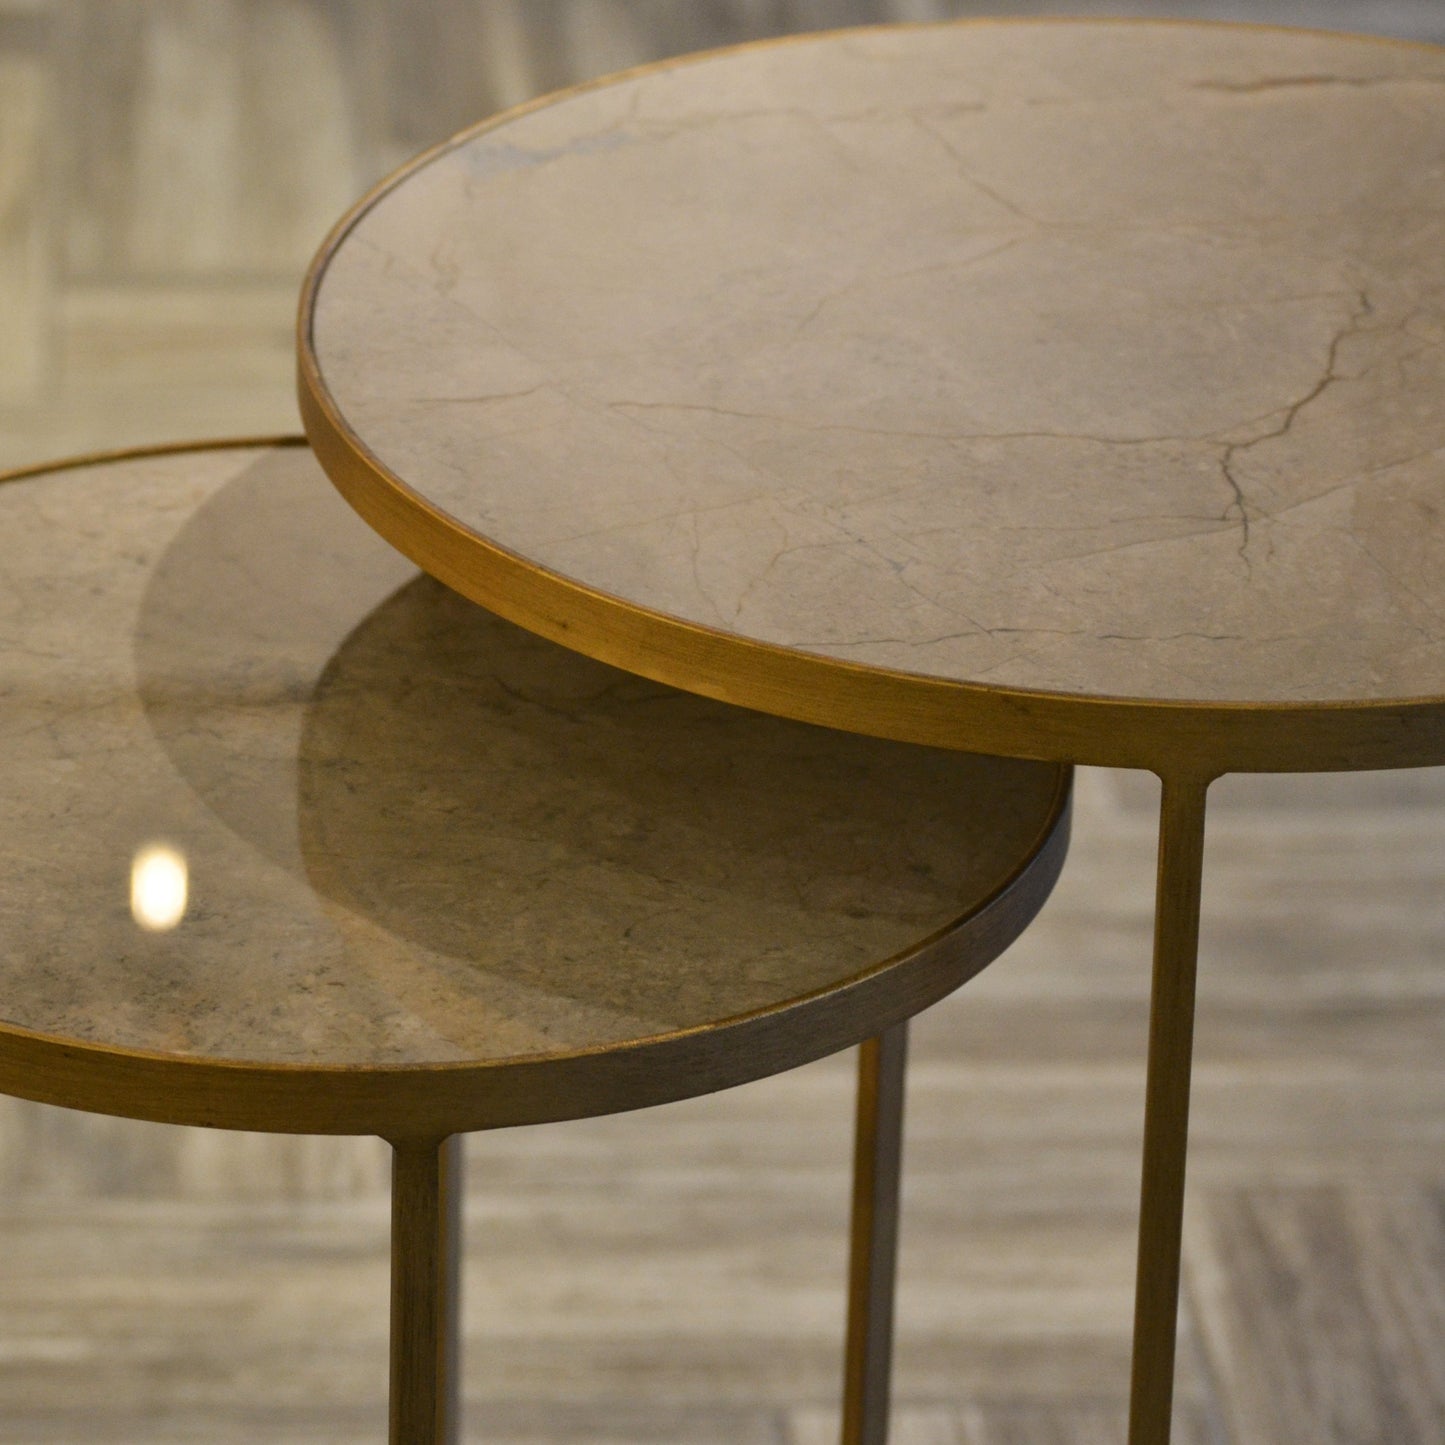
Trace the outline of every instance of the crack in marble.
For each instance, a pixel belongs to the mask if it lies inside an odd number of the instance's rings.
[[[838,650],[864,646],[891,645],[921,647],[981,636],[992,638],[1001,636],[1038,637],[1087,637],[1099,640],[1117,640],[1135,642],[1166,642],[1185,639],[1196,639],[1220,642],[1235,642],[1256,641],[1236,634],[1214,634],[1197,631],[1183,631],[1164,635],[1099,632],[1089,627],[1065,628],[1000,626],[979,628],[975,631],[964,630],[926,637],[885,636],[856,639],[844,642],[796,641],[787,645],[799,647],[827,647]]]
[[[9,725],[9,720],[0,735],[10,740],[29,738],[42,735],[49,741],[53,760],[74,761],[95,753],[104,753],[115,749],[92,747],[73,749],[62,740],[62,731],[115,711],[126,700],[118,693],[110,693],[94,703],[81,703],[58,707],[20,727]]]
[[[1334,86],[1358,88],[1368,88],[1393,85],[1445,85],[1445,76],[1419,75],[1387,75],[1352,77],[1327,74],[1269,77],[1244,82],[1204,81],[1191,83],[1189,89],[1235,95],[1248,95],[1287,89],[1304,89]]]
[[[1398,374],[1402,383],[1408,384],[1412,363],[1445,347],[1445,339],[1432,339],[1409,351],[1383,359],[1374,365],[1365,369],[1360,375],[1368,375],[1377,365],[1392,365]],[[1406,335],[1416,335],[1407,331]]]
[[[768,580],[777,567],[785,558],[801,552],[834,548],[845,544],[839,539],[822,542],[785,545],[772,555],[762,569],[749,579],[739,594],[731,616],[733,624],[738,625],[748,604],[756,593]]]
[[[517,438],[555,435],[555,428],[548,423],[534,421],[523,425],[488,430],[485,434],[485,440],[489,443]],[[423,410],[434,403],[423,400],[415,403],[408,398],[397,402],[393,413],[386,420],[405,419],[408,411]],[[445,464],[457,480],[466,480],[466,475],[458,463]],[[381,443],[383,435],[378,427],[377,441]]]
[[[1134,446],[1213,441],[1209,436],[1152,435],[1138,437],[1098,435],[1037,430],[971,433],[904,428],[870,427],[847,423],[816,422],[781,414],[741,410],[700,403],[667,402],[613,401],[605,404],[610,408],[620,410],[695,411],[727,418],[774,423],[807,431],[856,433],[862,435],[956,442],[993,442],[1023,440],[1051,440],[1088,443],[1103,446]]]
[[[440,288],[426,267],[405,259],[393,250],[366,236],[363,229],[359,226],[346,235],[347,250],[358,250],[381,262],[383,275],[401,275],[413,283],[414,287],[435,302],[474,323],[486,334],[538,372],[545,372],[549,369],[542,360],[520,345],[495,322],[483,315],[473,306]],[[319,332],[325,329],[331,318],[323,314],[319,294],[310,324],[312,344],[319,362],[330,365],[330,346],[323,351]],[[335,256],[328,262],[319,284],[330,278],[336,261]],[[385,205],[387,197],[377,203],[378,214]],[[342,359],[346,359],[346,351],[343,345]]]
[[[826,128],[835,125],[896,122],[900,117],[900,112],[877,106],[854,110],[822,113],[796,105],[792,106],[702,112],[691,116],[669,118],[634,118],[637,126],[651,138],[664,139],[736,121],[791,119],[805,121],[812,127]],[[985,110],[983,105],[972,106],[960,104],[941,108],[947,113]]]
[[[796,324],[796,332],[800,334],[810,327],[825,310],[860,290],[882,288],[897,282],[910,280],[920,276],[967,270],[1017,247],[1028,237],[1015,236],[976,255],[951,259],[880,276],[862,276],[833,292],[824,295]]]
[[[922,106],[904,107],[899,111],[889,113],[892,119],[902,118],[912,123],[916,123],[920,117],[936,117],[942,119],[957,115],[986,113],[993,107],[982,102],[937,102]]]
[[[1212,519],[1210,525],[1188,531],[1157,537],[1135,539],[1081,552],[1063,554],[1051,560],[1057,562],[1081,561],[1101,556],[1107,556],[1139,548],[1189,540],[1196,537],[1219,535],[1228,525],[1227,518]]]
[[[1273,511],[1257,510],[1261,518],[1273,522],[1286,518],[1295,511],[1364,485],[1374,478],[1427,459],[1445,459],[1445,446],[1424,448],[1373,467],[1334,485],[1297,500]]]
[[[760,120],[790,119],[798,121],[821,133],[838,152],[850,169],[863,172],[848,152],[846,143],[831,131],[834,125],[891,120],[890,113],[875,107],[858,111],[821,114],[799,105],[788,106],[706,112],[690,116],[644,118],[632,113],[600,131],[591,133],[588,139],[617,136],[611,144],[595,149],[616,149],[630,143],[663,141],[733,123]],[[547,162],[575,152],[576,142],[543,157]]]
[[[991,638],[1003,636],[1035,637],[1092,638],[1096,640],[1117,640],[1133,642],[1166,642],[1187,639],[1196,639],[1215,642],[1256,642],[1237,634],[1216,634],[1189,630],[1168,634],[1127,634],[1112,632],[1100,632],[1090,627],[1066,628],[1007,626],[988,627],[981,626],[975,631],[958,631],[930,637],[872,637],[843,642],[820,643],[803,641],[789,644],[798,647],[823,646],[840,649],[851,647],[879,645],[930,646],[945,642],[980,636]],[[1282,639],[1257,639],[1263,642]]]
[[[713,512],[730,512],[737,507],[755,506],[760,501],[773,501],[772,494],[754,491],[742,497],[732,497],[726,501],[715,501],[707,506],[679,507],[671,512],[652,513],[642,517],[630,517],[622,522],[608,522],[606,526],[590,527],[584,532],[563,532],[551,540],[558,545],[571,542],[581,542],[643,527],[667,526],[669,522],[681,522]],[[556,507],[540,507],[527,514],[531,516],[541,516],[550,510],[555,513]]]
[[[894,636],[872,637],[843,640],[789,640],[784,646],[805,650],[840,652],[862,647],[882,645],[896,645],[912,647],[924,647],[985,635],[986,629],[966,629],[922,638]]]
[[[1090,637],[1096,640],[1118,640],[1134,642],[1166,642],[1187,639],[1195,639],[1220,642],[1254,641],[1235,634],[1215,634],[1189,630],[1164,635],[1150,634],[1128,634],[1113,632],[1099,632],[1089,626],[1069,629],[1038,627],[999,627],[984,630],[990,635],[1015,634],[1030,636]]]
[[[650,426],[640,418],[628,415],[627,407],[634,405],[647,410],[647,404],[631,404],[623,402],[603,402],[591,408],[617,414],[640,430],[668,442],[678,442],[681,438],[663,428]],[[719,438],[709,437],[709,441],[737,461],[755,478],[766,484],[774,484],[779,480],[774,475],[732,444]],[[669,455],[665,451],[661,459],[675,480],[681,479]],[[588,406],[569,392],[562,392],[568,399],[576,401],[585,410]],[[690,508],[694,514],[712,508]]]
[[[827,655],[840,656],[866,647],[887,646],[925,647],[974,636],[968,632],[958,632],[929,638],[885,637],[860,639],[853,641],[787,641],[784,646]],[[969,667],[967,676],[954,679],[967,684],[989,677],[1019,663],[1038,666],[1038,654],[1027,649],[1020,649],[989,665]],[[1191,672],[1156,657],[1151,660],[1151,666],[1160,672],[1181,680],[1201,695],[1207,691],[1207,682]],[[1076,689],[1046,689],[1069,692]],[[1047,636],[1042,630],[1038,635]]]
[[[1103,632],[1095,634],[1099,640],[1120,640],[1130,642],[1145,642],[1158,643],[1189,639],[1217,642],[1247,642],[1254,645],[1285,639],[1281,638],[1247,638],[1238,634],[1215,634],[1192,630],[1187,630],[1168,634],[1127,634],[1111,632]]]
[[[1253,578],[1253,565],[1248,553],[1251,536],[1251,521],[1248,501],[1235,468],[1235,457],[1264,443],[1287,435],[1302,412],[1338,381],[1347,379],[1337,369],[1340,350],[1345,341],[1360,333],[1364,322],[1375,310],[1367,292],[1361,289],[1357,294],[1357,306],[1346,324],[1332,338],[1327,351],[1325,370],[1319,380],[1303,395],[1283,409],[1283,419],[1277,427],[1245,442],[1227,443],[1220,461],[1221,472],[1234,497],[1224,511],[1222,520],[1228,520],[1232,512],[1238,513],[1242,535],[1237,553],[1245,566],[1247,582]]]
[[[729,620],[723,608],[702,581],[701,573],[703,540],[697,514],[693,512],[689,517],[691,542],[689,554],[690,571],[696,595],[710,608],[718,625],[724,629],[729,625]]]
[[[1441,612],[1400,577],[1377,556],[1364,539],[1352,532],[1343,532],[1343,536],[1363,555],[1371,562],[1381,575],[1400,593],[1409,598],[1422,608],[1436,622],[1445,625],[1445,613]],[[1438,640],[1438,636],[1419,624],[1406,619],[1409,626],[1419,635],[1432,642]]]
[[[1048,223],[1033,215],[972,174],[968,168],[966,160],[951,140],[936,127],[917,113],[911,111],[905,113],[910,121],[939,145],[952,161],[960,178],[980,193],[1019,219],[1039,228],[1046,227]]]
[[[408,403],[415,405],[437,405],[470,404],[483,405],[529,397],[542,391],[552,389],[549,383],[540,383],[535,386],[519,391],[448,396],[415,396],[407,398]]]
[[[458,147],[448,154],[458,157],[468,179],[474,181],[486,181],[502,175],[536,170],[557,161],[620,148],[632,139],[619,125],[573,139],[561,145],[534,149],[486,137],[478,138],[476,143]]]
[[[653,527],[678,522],[695,517],[754,505],[761,501],[774,501],[773,493],[756,492],[714,504],[683,507],[660,513],[613,522],[579,532],[563,533],[552,539],[559,545],[582,541],[630,530]],[[540,515],[551,509],[535,509],[528,515]]]
[[[1236,450],[1236,444],[1232,444],[1226,448],[1220,464],[1223,478],[1232,491],[1233,500],[1226,508],[1220,520],[1228,522],[1231,512],[1237,512],[1241,528],[1241,536],[1237,553],[1245,566],[1246,580],[1252,580],[1253,564],[1248,552],[1251,535],[1251,523],[1249,511],[1243,488],[1233,469],[1233,460]]]
[[[869,538],[849,527],[839,519],[833,519],[833,524],[847,537],[865,552],[884,564],[894,575],[898,584],[915,597],[942,613],[952,613],[970,626],[977,634],[985,633],[989,630],[967,613],[962,611],[954,600],[944,601],[925,591],[903,574],[907,561],[896,561]]]
[[[635,919],[622,931],[621,938],[625,941],[631,941],[637,930],[643,930],[664,918],[673,917],[691,912],[696,903],[689,899],[689,905],[676,904],[656,909]]]
[[[1107,520],[1076,523],[1047,523],[999,525],[993,529],[1002,534],[1041,532],[1053,534],[1082,533],[1104,530],[1118,524],[1113,518]],[[1164,524],[1191,523],[1215,523],[1219,520],[1216,516],[1181,513],[1152,514],[1131,514],[1128,519],[1131,524],[1140,525],[1148,523]],[[947,528],[927,529],[915,535],[939,534],[953,530]]]

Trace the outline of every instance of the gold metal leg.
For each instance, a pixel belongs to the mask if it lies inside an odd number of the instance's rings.
[[[1165,777],[1162,796],[1137,1271],[1128,1445],[1168,1445],[1171,1425],[1191,1069],[1207,779]]]
[[[391,1316],[390,1445],[455,1445],[459,1437],[459,1322],[461,1243],[462,1159],[460,1135],[441,1140],[393,1142]]]
[[[845,1358],[842,1445],[884,1445],[888,1434],[893,1323],[908,1025],[905,1021],[860,1045],[857,1115],[850,1248],[849,1302]]]

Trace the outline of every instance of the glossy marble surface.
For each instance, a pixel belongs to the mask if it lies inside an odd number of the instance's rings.
[[[1445,271],[1445,50],[1230,26],[1063,23],[981,23],[852,34],[741,51],[589,90],[477,134],[412,173],[359,218],[321,276],[312,329],[321,376],[348,427],[388,470],[467,528],[562,574],[651,610],[813,654],[937,677],[1069,694],[1260,703],[1376,700],[1445,695],[1445,411]]]
[[[887,745],[768,719],[641,682],[529,636],[425,580],[352,516],[302,448],[190,452],[90,467],[0,485],[0,858],[0,1022],[46,1033],[160,1052],[271,1061],[377,1063],[509,1058],[618,1042],[732,1017],[846,979],[943,927],[1013,872],[1048,816],[1058,770]],[[132,863],[156,843],[184,862],[188,885],[180,922],[146,917]]]

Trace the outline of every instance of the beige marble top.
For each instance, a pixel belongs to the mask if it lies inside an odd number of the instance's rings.
[[[0,484],[0,1022],[91,1042],[212,1059],[375,1064],[509,1059],[607,1044],[731,1018],[851,977],[944,926],[1009,876],[1048,821],[1060,770],[872,742],[732,709],[621,674],[497,620],[417,572],[350,514],[303,448],[200,451],[96,466]],[[140,927],[132,901],[132,860],[156,842],[185,858],[189,886],[185,915],[167,931]]]
[[[1023,22],[844,33],[680,63],[571,95],[475,134],[423,164],[359,215],[320,274],[310,336],[321,379],[344,423],[388,471],[476,535],[637,606],[790,649],[929,677],[1070,695],[1273,704],[1445,697],[1445,50],[1332,36],[1193,24]]]

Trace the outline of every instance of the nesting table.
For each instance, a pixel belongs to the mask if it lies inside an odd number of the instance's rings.
[[[382,1135],[394,1144],[391,1438],[398,1445],[456,1439],[457,1134],[608,1113],[713,1092],[863,1042],[851,1257],[846,1411],[855,1435],[885,1418],[906,1020],[996,959],[1034,916],[1055,882],[1066,849],[1070,769],[1058,764],[973,757],[832,732],[684,694],[572,653],[485,612],[423,576],[347,511],[304,446],[246,443],[112,457],[0,478],[0,795],[6,887],[0,897],[0,1091],[43,1102],[149,1120],[261,1131]]]
[[[1183,23],[1026,21],[887,28],[809,37],[666,63],[523,106],[417,159],[344,217],[312,266],[299,313],[300,393],[307,433],[333,483],[375,530],[451,587],[531,630],[628,671],[765,712],[915,744],[1151,770],[1163,779],[1130,1432],[1131,1445],[1164,1445],[1169,1435],[1206,789],[1221,773],[1412,767],[1445,760],[1445,51],[1427,46],[1255,27]]]

